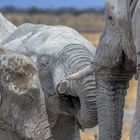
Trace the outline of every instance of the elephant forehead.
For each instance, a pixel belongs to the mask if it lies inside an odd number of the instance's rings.
[[[117,20],[120,19],[118,20],[123,20],[127,18],[127,10],[128,6],[127,8],[128,4],[128,0],[107,0],[106,3],[106,11],[109,13],[114,15],[114,18],[117,18]]]
[[[119,0],[106,0],[106,4],[105,9],[111,11],[109,12],[113,11],[112,12],[117,9],[114,8],[116,8],[118,4],[117,1]]]

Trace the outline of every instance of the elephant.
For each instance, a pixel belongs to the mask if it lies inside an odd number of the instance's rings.
[[[38,75],[37,69],[34,63],[27,57],[23,55],[14,53],[10,51],[0,48],[0,139],[3,140],[52,140],[52,136],[45,106],[45,100],[44,95],[42,91]]]
[[[98,124],[97,113],[96,99],[95,84],[95,75],[94,73],[89,76],[77,81],[73,80],[65,80],[68,76],[82,69],[90,64],[94,59],[96,49],[74,29],[64,26],[57,26],[35,25],[28,23],[21,25],[12,33],[5,39],[1,42],[0,47],[5,48],[11,51],[30,57],[36,65],[37,67],[42,89],[45,96],[46,104],[46,109],[48,113],[48,117],[52,133],[54,140],[79,140],[80,138],[79,129],[92,128]]]
[[[123,118],[123,112],[125,97],[127,90],[129,86],[129,82],[130,80],[136,72],[136,55],[134,43],[132,39],[133,38],[132,34],[131,25],[129,21],[130,14],[126,15],[130,12],[123,9],[127,10],[128,0],[115,0],[117,1],[108,0],[106,3],[105,23],[105,27],[99,43],[99,47],[96,52],[95,56],[96,72],[97,88],[96,86],[97,94],[97,106],[98,110],[99,130],[99,140],[121,140],[121,134]],[[101,102],[102,99],[105,102]],[[104,121],[103,118],[107,118]]]
[[[95,54],[95,58],[93,62],[88,66],[80,71],[69,76],[65,79],[74,80],[78,80],[90,75],[95,71],[96,89],[96,94],[97,108],[99,128],[99,140],[120,140],[121,138],[122,120],[123,116],[123,112],[125,97],[129,85],[129,81],[133,76],[136,72],[136,50],[135,45],[133,39],[133,33],[132,26],[130,20],[133,15],[134,9],[136,5],[136,0],[131,1],[127,0],[107,0],[105,8],[105,26],[102,34],[100,38],[99,44]],[[138,28],[137,31],[138,34]]]

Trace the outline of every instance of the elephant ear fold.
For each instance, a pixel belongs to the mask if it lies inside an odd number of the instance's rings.
[[[130,0],[130,9],[131,19],[133,16],[134,12],[137,5],[138,0]]]
[[[3,87],[12,93],[17,94],[15,95],[20,95],[26,93],[26,92],[31,84],[33,78],[36,72],[36,69],[33,63],[26,57],[22,55],[13,54],[9,53],[6,53],[2,55],[0,59],[1,64],[0,69],[0,74],[1,82],[0,80],[2,87]]]
[[[119,29],[122,35],[122,43],[121,41],[122,49],[123,49],[124,53],[127,57],[128,59],[134,63],[136,62],[136,52],[134,43],[133,38],[132,29],[131,22],[130,3],[131,5],[133,4],[129,2],[131,1],[125,0],[118,0],[116,5],[115,4],[116,10],[117,21],[119,28]]]

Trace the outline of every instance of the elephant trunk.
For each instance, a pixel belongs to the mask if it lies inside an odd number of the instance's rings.
[[[79,86],[80,85],[79,89],[80,89],[78,92],[78,96],[80,100],[80,109],[78,111],[77,115],[78,121],[80,124],[82,129],[87,128],[91,128],[97,125],[97,111],[96,100],[95,83],[95,74],[94,74],[90,76],[89,76],[78,82]]]
[[[110,83],[109,82],[105,80],[103,81],[101,77],[97,76],[97,97],[97,105],[98,115],[99,129],[100,137],[99,135],[99,140],[120,140],[121,136],[122,123],[123,119],[123,112],[126,89],[123,89],[119,83],[115,81]],[[116,86],[114,89],[114,85]],[[109,88],[112,87],[113,85],[113,88]],[[108,86],[109,85],[111,86]]]
[[[96,90],[95,85],[96,87],[95,80],[95,73],[91,75],[84,78],[84,79],[77,81],[65,81],[65,80],[59,84],[58,89],[61,89],[61,91],[65,91],[63,90],[66,89],[64,94],[64,92],[59,93],[61,97],[62,95],[69,97],[70,95],[71,99],[69,100],[71,100],[75,111],[72,112],[76,112],[74,114],[76,117],[82,129],[89,128],[91,128],[97,125],[97,113],[96,96]],[[67,87],[65,88],[64,89],[64,84]],[[76,100],[77,97],[80,100]],[[65,84],[63,83],[66,82]],[[78,103],[79,101],[79,105]]]

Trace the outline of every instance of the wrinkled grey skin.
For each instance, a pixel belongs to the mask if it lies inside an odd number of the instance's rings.
[[[97,118],[95,86],[95,73],[79,81],[75,81],[69,80],[63,83],[62,81],[68,76],[82,69],[88,65],[93,61],[95,52],[95,48],[86,40],[81,36],[74,30],[70,28],[63,26],[51,26],[39,25],[25,24],[22,25],[6,39],[1,43],[1,47],[9,49],[15,52],[21,53],[31,58],[37,64],[39,76],[42,88],[46,98],[46,106],[53,135],[54,139],[61,140],[80,140],[79,132],[79,128],[85,129],[93,127],[97,125]],[[58,92],[62,89],[62,93]]]
[[[36,67],[30,59],[22,55],[17,54],[6,51],[4,49],[0,49],[0,104],[0,139],[3,140],[48,140],[52,139],[51,137],[50,126],[49,126],[47,113],[45,107],[45,100],[39,81]]]

